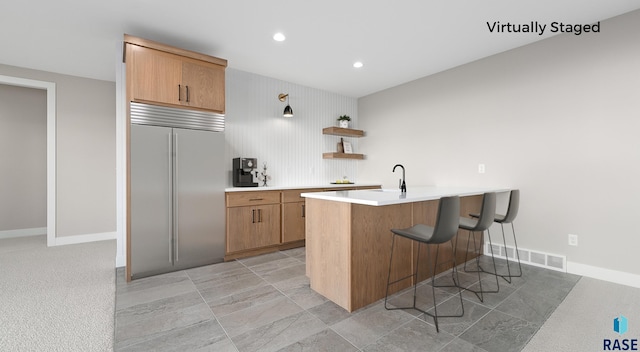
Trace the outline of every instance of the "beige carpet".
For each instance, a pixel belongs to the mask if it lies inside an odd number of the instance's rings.
[[[0,240],[0,351],[112,351],[114,334],[115,287],[115,268],[116,240],[46,248],[45,236],[35,236]]]
[[[604,346],[603,339],[640,339],[640,289],[589,278],[583,276],[573,289],[522,351],[529,352],[539,352],[543,351],[566,352],[602,351]],[[625,316],[628,320],[628,332],[622,336],[613,331],[613,319],[620,315]]]

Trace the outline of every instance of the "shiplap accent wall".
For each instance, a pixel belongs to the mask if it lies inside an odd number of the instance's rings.
[[[253,157],[258,159],[259,171],[265,161],[268,168],[267,173],[273,178],[268,182],[268,186],[305,186],[326,185],[346,175],[351,181],[357,181],[358,160],[345,160],[323,159],[322,153],[336,151],[336,144],[341,138],[322,134],[322,128],[336,125],[338,116],[346,114],[352,118],[351,127],[358,128],[357,107],[357,99],[340,95],[234,69],[228,68],[226,72],[226,120],[225,137],[227,142],[225,159],[228,171],[228,186],[231,187],[231,177],[232,159],[236,157]],[[281,115],[286,104],[277,100],[280,93],[289,94],[289,101],[294,113],[294,117],[286,118]],[[345,138],[353,144],[354,153],[363,153],[358,149],[358,138]]]

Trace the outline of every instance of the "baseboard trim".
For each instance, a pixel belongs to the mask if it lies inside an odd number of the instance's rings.
[[[10,238],[23,237],[42,235],[47,235],[47,228],[45,227],[40,228],[29,228],[25,229],[7,230],[0,231],[0,239]]]
[[[640,275],[608,269],[593,266],[574,262],[568,261],[565,256],[522,248],[517,248],[522,264],[526,264],[544,268],[592,278],[633,287],[640,288]],[[493,253],[496,258],[515,260],[515,248],[493,243]],[[491,248],[487,242],[483,249],[483,254],[491,256]]]
[[[56,237],[54,246],[62,245],[77,244],[83,243],[100,241],[107,240],[114,240],[118,237],[116,232],[106,232],[104,233],[100,233],[80,235],[70,236]]]
[[[633,287],[640,288],[640,275],[625,272],[602,268],[584,264],[568,261],[567,262],[567,272],[569,273],[606,281],[624,285]]]

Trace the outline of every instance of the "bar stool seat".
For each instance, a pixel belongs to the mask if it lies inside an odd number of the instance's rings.
[[[433,318],[437,332],[439,332],[438,317],[462,317],[464,314],[464,307],[462,299],[462,292],[454,277],[454,283],[458,288],[462,312],[461,314],[451,315],[439,315],[437,311],[437,306],[435,290],[435,279],[436,269],[438,265],[438,256],[440,244],[450,241],[452,253],[454,253],[454,248],[452,238],[457,234],[460,208],[460,201],[458,196],[442,197],[439,202],[437,217],[435,226],[433,227],[423,224],[417,224],[409,228],[403,229],[390,229],[393,234],[389,270],[385,299],[385,307],[387,310],[406,309],[413,309],[421,312]],[[436,244],[435,263],[433,268],[430,272],[431,276],[434,307],[433,306],[434,313],[430,313],[416,306],[416,299],[418,272],[420,261],[420,248],[421,244]],[[391,273],[395,240],[397,236],[408,238],[418,243],[416,267],[412,274],[391,282]],[[411,277],[413,277],[414,288],[413,301],[413,305],[408,307],[389,307],[387,303],[389,294],[389,286]],[[455,255],[453,255],[453,273],[457,276],[457,271],[455,261]]]
[[[460,217],[459,223],[459,227],[466,230],[471,229],[476,227],[478,222],[476,219],[472,219],[464,217]]]

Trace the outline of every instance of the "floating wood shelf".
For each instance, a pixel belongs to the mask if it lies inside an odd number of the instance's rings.
[[[361,160],[364,159],[364,155],[362,154],[344,153],[330,152],[328,153],[323,153],[323,159],[357,159]]]
[[[363,137],[364,135],[364,131],[362,130],[351,129],[347,128],[333,127],[328,127],[323,129],[323,134],[328,135],[344,136],[351,137]]]

